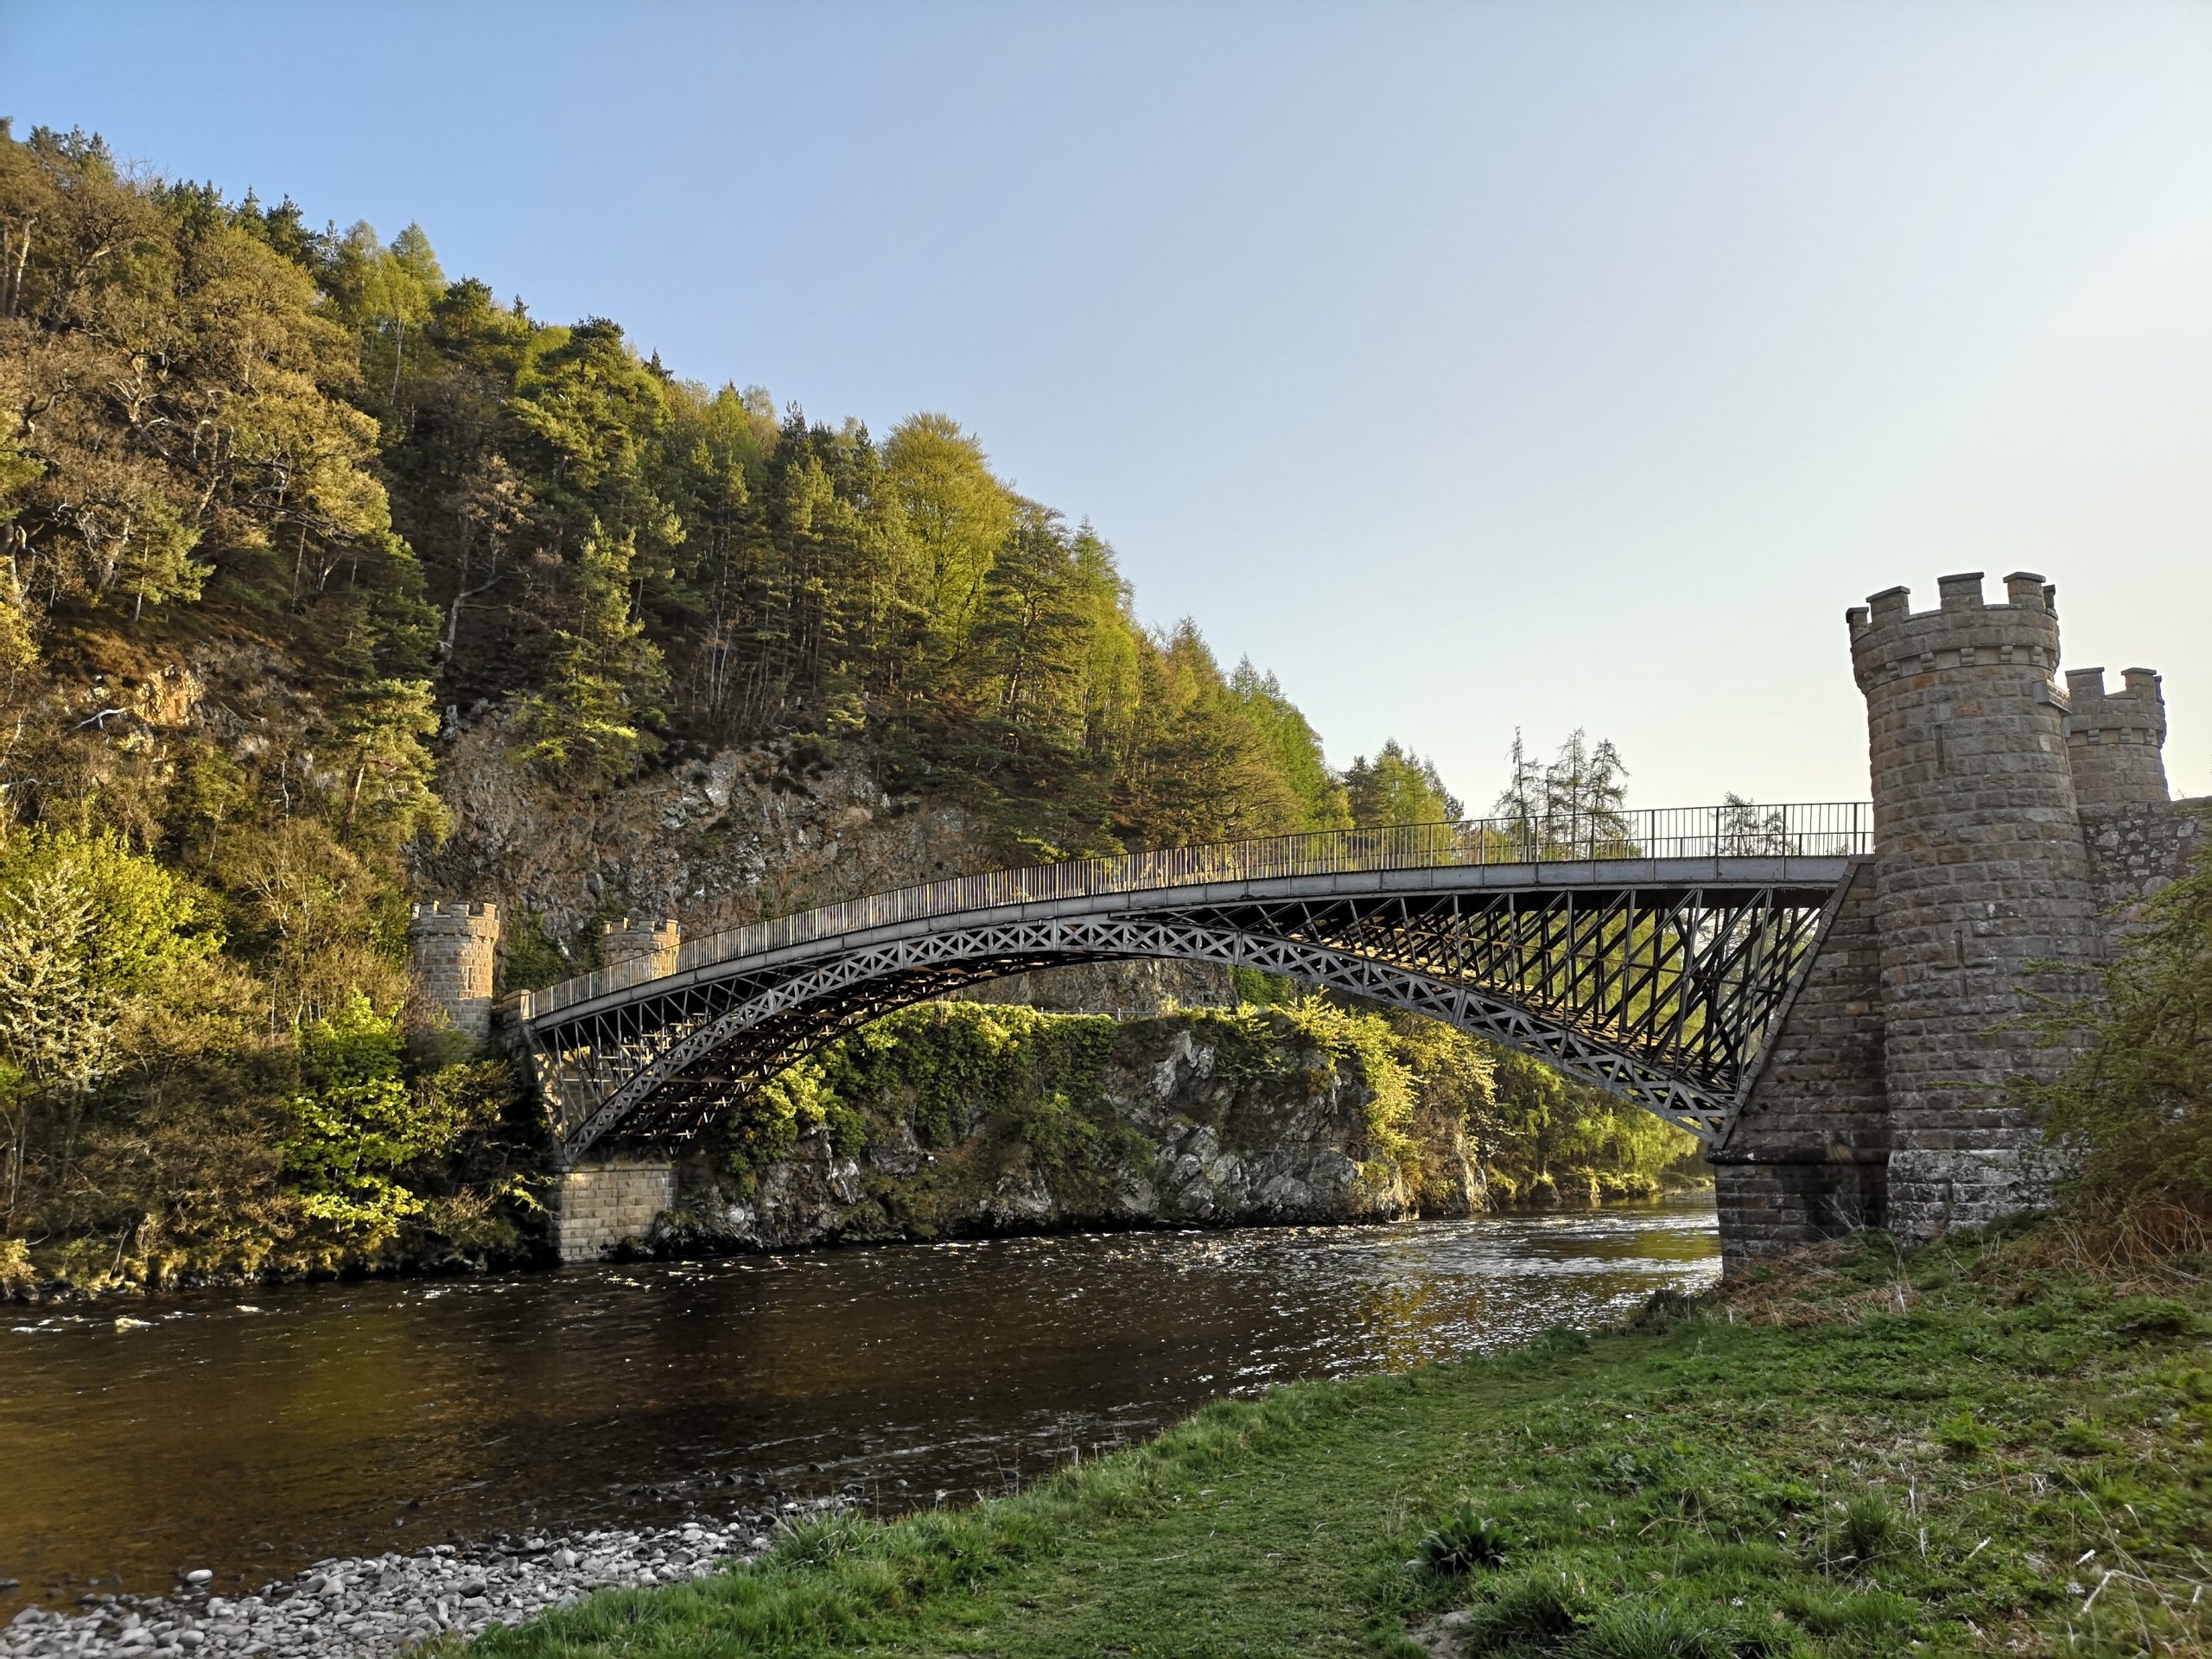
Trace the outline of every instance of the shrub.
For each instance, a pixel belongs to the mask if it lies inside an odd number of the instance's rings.
[[[35,1284],[36,1275],[30,1261],[27,1241],[16,1238],[0,1238],[0,1299],[29,1293]]]
[[[1993,1437],[1989,1431],[1977,1422],[1969,1411],[1962,1410],[1937,1427],[1935,1434],[1936,1442],[1953,1459],[1964,1461],[1978,1457],[1993,1443]]]
[[[2091,1423],[2077,1420],[2063,1424],[2051,1438],[2050,1444],[2056,1450],[2069,1456],[2084,1457],[2103,1455],[2119,1449],[2116,1442],[2103,1434]]]
[[[2103,975],[2104,1012],[2078,1002],[2053,1007],[2038,1021],[2044,1040],[2055,1046],[2079,1042],[2085,1028],[2094,1040],[2056,1084],[2019,1086],[2044,1112],[2047,1132],[2075,1169],[2065,1191],[2070,1210],[2122,1251],[2201,1248],[2212,1224],[2212,846],[2189,873],[2142,906],[2143,927],[2130,939],[2119,962]]]

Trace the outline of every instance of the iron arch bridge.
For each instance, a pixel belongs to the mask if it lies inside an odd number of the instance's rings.
[[[1871,851],[1872,809],[1846,803],[1612,813],[1586,822],[1494,820],[1299,835],[1007,870],[913,887],[693,940],[670,974],[635,963],[523,995],[514,1011],[568,1166],[603,1139],[681,1140],[705,1126],[730,1103],[846,1030],[896,1007],[1000,976],[1072,963],[1171,957],[1250,967],[1432,1016],[1537,1057],[1712,1141],[1724,1135],[1754,1079],[1758,1055],[1809,964],[1854,859]]]

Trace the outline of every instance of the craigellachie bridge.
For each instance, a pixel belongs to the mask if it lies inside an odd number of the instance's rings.
[[[1252,967],[1433,1017],[1533,1055],[1681,1125],[1706,1142],[1717,1172],[1724,1245],[1731,1260],[1860,1224],[1885,1224],[1917,1238],[2035,1202],[2037,1139],[2008,1084],[2066,1062],[2013,1022],[2034,994],[2078,995],[2113,948],[2132,904],[2179,873],[2204,835],[2204,818],[2167,798],[2158,677],[2132,668],[2112,692],[2098,669],[2071,671],[2061,690],[2055,589],[2023,573],[1989,604],[1979,575],[1943,577],[1939,607],[1916,614],[1898,588],[1847,613],[1856,677],[1869,706],[1872,802],[1649,810],[1538,822],[1503,819],[1282,836],[1015,869],[933,882],[683,942],[674,921],[609,932],[604,970],[509,1001],[510,1035],[525,1048],[555,1128],[573,1208],[604,1147],[680,1141],[792,1062],[889,1009],[1001,976],[1077,962],[1173,958]],[[411,936],[424,989],[474,1036],[489,1031],[494,906],[420,906]],[[667,1169],[600,1205],[652,1212],[674,1197]],[[572,1255],[601,1243],[605,1225],[566,1230]]]

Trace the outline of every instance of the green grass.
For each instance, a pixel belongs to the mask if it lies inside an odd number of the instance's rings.
[[[2177,1272],[2158,1296],[2027,1265],[2020,1251],[1964,1243],[1900,1257],[1876,1237],[1717,1301],[1658,1303],[1630,1330],[1586,1339],[1560,1332],[1523,1350],[1389,1377],[1286,1387],[1254,1403],[1216,1403],[1151,1445],[1057,1477],[1015,1497],[883,1524],[845,1516],[801,1526],[759,1565],[680,1587],[609,1593],[477,1645],[484,1656],[962,1655],[1419,1655],[1418,1632],[1440,1652],[1580,1659],[1983,1652],[2204,1653],[2212,1580],[2211,1292]]]

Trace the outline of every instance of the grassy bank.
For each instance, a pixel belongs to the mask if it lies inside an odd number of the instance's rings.
[[[1489,1654],[1605,1656],[1991,1652],[2202,1653],[2212,1610],[2212,1465],[2205,1435],[2212,1418],[2211,1300],[2196,1262],[2129,1283],[2069,1268],[2049,1231],[2000,1248],[1961,1243],[1900,1256],[1876,1236],[1715,1301],[1649,1308],[1631,1329],[1586,1340],[1560,1332],[1525,1350],[1384,1378],[1286,1387],[1254,1403],[1217,1403],[1149,1446],[1062,1474],[1016,1497],[886,1524],[836,1518],[800,1529],[755,1567],[681,1587],[608,1594],[479,1645],[489,1656]]]

